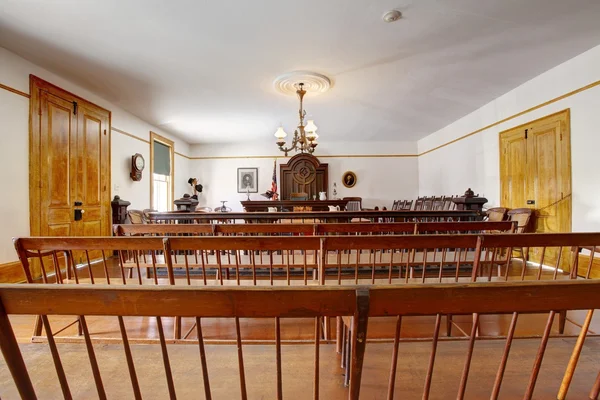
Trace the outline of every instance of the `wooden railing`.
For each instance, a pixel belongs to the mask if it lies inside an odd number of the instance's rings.
[[[235,222],[258,223],[285,223],[291,221],[298,223],[313,223],[332,222],[339,223],[362,222],[381,222],[440,221],[477,221],[482,219],[483,215],[475,211],[408,211],[373,211],[295,212],[214,212],[209,213],[199,212],[155,212],[147,214],[151,223],[231,223]]]
[[[570,278],[576,278],[578,269],[586,271],[583,277],[589,277],[594,258],[592,253],[587,268],[582,269],[578,262],[579,249],[600,246],[600,233],[555,234],[401,235],[300,236],[172,237],[165,238],[133,236],[113,238],[32,237],[15,239],[15,246],[29,283],[34,282],[31,259],[39,265],[43,282],[48,282],[49,272],[55,272],[54,279],[61,282],[64,277],[79,282],[78,271],[86,271],[86,282],[141,284],[147,279],[151,279],[153,284],[159,284],[159,272],[164,270],[164,277],[172,285],[177,275],[185,276],[188,286],[193,281],[204,284],[240,283],[249,279],[253,285],[268,278],[267,284],[272,285],[279,279],[285,279],[288,286],[295,277],[307,285],[309,274],[314,271],[318,276],[320,285],[336,279],[338,283],[365,283],[364,273],[368,272],[370,283],[391,283],[412,282],[451,277],[455,282],[465,271],[472,280],[508,279],[509,270],[518,270],[521,279],[557,279],[559,272],[570,271]],[[115,264],[120,276],[116,279],[108,273],[110,266]],[[534,277],[527,276],[528,266],[537,269]],[[240,276],[240,271],[252,274],[245,277]],[[275,271],[282,271],[285,276],[278,276]],[[93,268],[94,262],[103,268]]]
[[[323,235],[362,234],[388,235],[393,234],[418,234],[461,233],[512,232],[516,231],[516,222],[505,221],[501,222],[479,221],[475,222],[409,222],[387,223],[365,223],[287,224],[281,223],[273,224],[136,224],[114,225],[113,230],[116,236],[144,235],[151,236],[228,236],[251,235]]]
[[[212,399],[214,389],[226,386],[216,384],[225,380],[228,384],[234,376],[221,373],[216,377],[208,371],[216,365],[209,364],[202,331],[202,318],[232,318],[236,324],[238,368],[237,375],[242,400],[248,398],[244,353],[247,346],[242,344],[239,318],[273,318],[275,333],[275,369],[274,390],[264,383],[254,390],[277,394],[266,397],[284,398],[284,382],[300,380],[308,387],[307,376],[312,376],[312,397],[318,399],[321,393],[321,352],[327,350],[321,342],[320,320],[329,317],[352,316],[350,340],[349,379],[348,399],[358,399],[361,392],[370,397],[393,399],[399,386],[423,378],[422,398],[427,400],[432,393],[435,376],[456,368],[455,363],[435,363],[439,340],[440,316],[444,314],[473,314],[474,324],[470,334],[458,385],[456,399],[463,399],[469,392],[468,382],[475,391],[485,382],[492,382],[483,372],[471,367],[475,352],[487,358],[485,365],[498,365],[496,376],[485,395],[474,396],[497,399],[501,391],[507,364],[511,356],[511,346],[517,341],[513,334],[518,316],[524,313],[548,313],[547,325],[541,333],[540,344],[524,388],[523,399],[548,398],[550,390],[557,399],[566,399],[576,368],[585,369],[572,394],[573,398],[582,398],[589,393],[589,398],[597,400],[600,389],[597,359],[580,358],[594,309],[600,308],[600,281],[581,281],[479,283],[462,285],[444,284],[376,287],[296,288],[238,288],[126,287],[51,285],[0,285],[0,347],[19,394],[25,399],[36,399],[36,385],[43,386],[45,396],[56,397],[60,394],[49,392],[50,373],[36,364],[38,357],[25,362],[7,315],[40,314],[49,339],[48,343],[60,389],[66,399],[78,394],[82,386],[94,384],[100,398],[107,398],[107,393],[97,355],[106,349],[94,347],[85,319],[92,316],[117,316],[121,330],[121,340],[134,398],[141,398],[142,383],[164,378],[171,399],[176,397],[175,379],[161,318],[172,316],[195,318],[199,347],[198,360],[191,354],[179,362],[200,364],[202,379],[198,374],[197,389]],[[550,339],[550,329],[556,313],[562,310],[589,310],[572,350],[560,386],[536,385],[541,376],[540,371],[548,349],[572,343],[562,339],[558,342]],[[283,377],[280,325],[281,318],[315,318],[314,348],[301,347],[314,353],[314,364],[310,372],[299,369],[295,362],[293,375]],[[162,356],[165,371],[158,376],[137,376],[138,370],[126,332],[124,316],[155,317],[158,329],[160,346],[154,347]],[[48,316],[78,315],[94,381],[81,375],[68,376],[60,350],[54,341]],[[408,371],[397,359],[410,348],[400,346],[400,335],[404,316],[436,316],[428,364],[424,377],[417,377],[415,371]],[[389,372],[383,375],[380,368],[363,369],[363,364],[378,361],[364,356],[386,345],[365,342],[371,317],[395,317],[397,325]],[[513,320],[501,357],[495,360],[485,346],[478,350],[476,331],[480,314],[513,313]],[[446,397],[455,395],[448,392],[454,384],[444,380],[443,389]],[[516,391],[516,380],[512,379],[508,384],[511,394]],[[372,384],[361,389],[361,383],[367,377]],[[252,398],[264,397],[266,393],[252,393]],[[112,371],[119,361],[111,360]],[[233,390],[230,384],[228,398]],[[288,392],[286,396],[299,396]],[[554,358],[553,365],[561,358]]]

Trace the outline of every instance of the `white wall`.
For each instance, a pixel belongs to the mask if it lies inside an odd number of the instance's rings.
[[[499,205],[499,133],[508,129],[567,108],[571,109],[571,119],[573,231],[600,231],[600,183],[596,162],[600,145],[600,85],[598,85],[488,129],[440,149],[419,157],[419,195],[438,193],[461,193],[468,187],[488,198],[490,207]],[[418,146],[419,154],[528,109],[600,80],[600,45],[542,74],[500,97],[474,112],[419,141]]]
[[[391,143],[374,142],[354,143],[333,143],[321,142],[315,153],[321,162],[329,164],[329,189],[327,195],[331,199],[333,188],[333,182],[337,183],[337,194],[339,198],[346,196],[357,196],[363,198],[363,207],[385,206],[390,207],[395,199],[414,199],[418,192],[416,143],[395,142]],[[200,204],[214,208],[220,204],[220,200],[228,200],[227,206],[235,210],[242,210],[240,201],[246,199],[246,193],[237,193],[237,167],[257,167],[259,171],[258,183],[259,193],[251,194],[251,200],[265,200],[260,194],[271,188],[274,158],[277,158],[277,171],[278,183],[280,187],[279,165],[288,161],[278,149],[274,142],[263,144],[243,143],[235,145],[192,145],[190,151],[192,156],[197,158],[190,161],[190,173],[194,175],[204,187],[202,194],[199,198]],[[352,188],[345,188],[341,183],[342,174],[349,169],[357,174],[357,184]],[[377,155],[403,155],[412,155],[408,157],[382,157]],[[202,157],[226,157],[219,159]],[[362,157],[365,155],[374,155],[371,157]]]
[[[28,149],[29,129],[29,99],[5,90],[0,89],[0,169],[2,173],[2,188],[3,194],[0,206],[0,263],[13,261],[17,259],[11,240],[13,236],[29,235],[29,172]],[[112,115],[112,127],[117,128],[147,141],[151,130],[175,141],[175,151],[185,155],[189,154],[189,144],[172,136],[128,113],[119,107],[76,85],[32,63],[5,49],[0,47],[0,83],[29,94],[29,74],[33,74],[111,111]],[[149,165],[149,144],[113,131],[111,135],[111,167],[112,195],[119,194],[122,198],[132,202],[131,208],[147,209],[150,205],[149,167],[144,171],[142,181],[134,182],[129,178],[131,155],[138,152],[143,154]],[[189,160],[175,154],[175,194],[178,198],[185,190],[189,173]]]

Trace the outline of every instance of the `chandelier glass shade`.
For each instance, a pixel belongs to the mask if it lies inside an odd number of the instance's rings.
[[[299,99],[299,124],[294,132],[294,135],[291,143],[289,147],[286,147],[286,140],[287,134],[281,126],[275,131],[276,143],[281,151],[287,156],[290,151],[313,153],[318,144],[317,126],[315,125],[313,120],[309,120],[305,123],[306,112],[303,108],[303,98],[307,91],[303,89],[304,83],[298,83],[296,93]]]

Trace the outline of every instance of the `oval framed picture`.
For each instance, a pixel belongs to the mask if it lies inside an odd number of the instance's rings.
[[[351,171],[347,171],[343,174],[342,178],[342,182],[345,187],[350,188],[354,187],[357,181],[357,178],[355,173]]]

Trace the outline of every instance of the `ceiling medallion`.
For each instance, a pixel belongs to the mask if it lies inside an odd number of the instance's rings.
[[[303,82],[303,88],[307,93],[316,94],[324,93],[330,89],[332,85],[331,80],[324,75],[318,73],[307,71],[295,71],[281,75],[274,80],[273,84],[276,90],[284,94],[291,94],[289,95],[297,94],[298,85]]]

